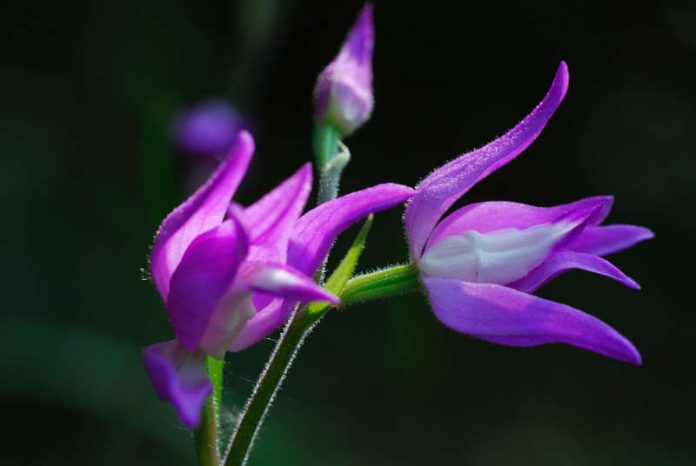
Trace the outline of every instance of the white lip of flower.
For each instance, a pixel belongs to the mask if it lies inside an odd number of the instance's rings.
[[[252,301],[252,293],[245,290],[235,290],[227,295],[221,302],[211,318],[200,346],[209,354],[219,359],[223,359],[225,353],[235,339],[242,331],[246,325],[247,321],[257,313]]]
[[[426,276],[455,279],[470,282],[508,284],[524,277],[547,257],[551,250],[576,225],[571,223],[540,224],[523,230],[509,228],[483,233],[471,230],[460,234],[444,238],[426,250],[418,262],[418,267],[422,275]]]

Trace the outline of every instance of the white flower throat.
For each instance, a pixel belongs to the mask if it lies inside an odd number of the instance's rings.
[[[469,282],[508,284],[524,277],[547,257],[551,250],[575,225],[570,223],[558,223],[537,225],[523,230],[510,228],[484,233],[470,230],[457,235],[446,237],[429,247],[418,262],[418,266],[422,274],[426,276],[456,279]]]

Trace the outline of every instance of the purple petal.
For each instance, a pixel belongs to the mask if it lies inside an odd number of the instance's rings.
[[[288,252],[288,264],[306,275],[312,275],[316,270],[328,252],[332,243],[339,234],[354,223],[373,213],[394,207],[402,203],[413,195],[413,189],[406,186],[395,184],[382,184],[343,196],[318,206],[301,217],[296,224],[290,242]]]
[[[372,10],[372,5],[368,3],[364,7],[352,28],[337,57],[320,73],[314,90],[315,110],[315,119],[320,120],[325,120],[339,129],[344,136],[349,135],[368,120],[374,105],[372,86],[372,56],[374,45],[374,32]]]
[[[295,223],[301,215],[312,187],[312,170],[311,163],[306,163],[297,172],[253,204],[244,210],[244,218],[249,230],[251,245],[248,260],[265,261],[270,260],[281,263],[285,262],[289,239]]]
[[[608,255],[629,248],[640,242],[653,238],[654,235],[652,231],[644,227],[629,225],[608,225],[610,226],[590,227],[586,228],[579,236],[570,243],[566,245],[567,248],[575,251],[598,255]]]
[[[411,246],[411,254],[415,259],[419,256],[433,228],[444,212],[476,183],[512,160],[536,139],[562,101],[567,91],[569,77],[566,62],[561,62],[549,91],[539,105],[517,125],[503,136],[483,147],[463,155],[439,168],[419,183],[416,194],[406,209],[405,220],[407,233]]]
[[[636,364],[641,364],[640,355],[630,342],[611,327],[594,317],[568,306],[543,299],[501,285],[470,283],[449,279],[425,278],[424,282],[435,314],[442,323],[457,331],[499,344],[524,347],[552,343],[564,343],[596,352],[620,360]]]
[[[172,403],[182,424],[189,429],[197,428],[200,424],[202,407],[212,390],[212,385],[206,373],[205,356],[203,352],[189,353],[180,347],[177,340],[152,345],[146,348],[143,353],[145,368],[160,400]]]
[[[231,344],[229,350],[235,352],[241,351],[263,339],[282,326],[292,314],[296,302],[290,300],[276,299],[267,306],[259,311],[256,315],[249,320],[244,328]]]
[[[583,222],[594,225],[602,221],[610,209],[613,201],[612,196],[598,196],[563,205],[550,207],[539,207],[513,202],[484,202],[465,206],[452,213],[436,226],[428,242],[429,248],[445,237],[457,235],[467,231],[476,231],[480,233],[486,233],[509,228],[524,230],[541,224],[552,224],[560,222],[577,223]]]
[[[314,282],[311,278],[287,265],[261,263],[253,264],[252,269],[245,273],[244,279],[251,290],[261,292],[295,301],[305,302],[318,301],[327,301],[334,305],[340,304],[340,299]]]
[[[205,184],[167,216],[162,223],[155,237],[151,258],[152,277],[163,300],[167,301],[169,292],[171,278],[187,248],[197,236],[217,226],[222,222],[231,199],[246,171],[252,156],[254,148],[253,137],[243,130],[238,136],[234,146]]]
[[[609,277],[633,289],[640,289],[638,283],[626,275],[610,262],[595,255],[563,250],[554,253],[545,261],[524,278],[508,285],[509,287],[514,288],[520,291],[531,293],[546,283],[564,272],[573,269],[579,269]]]
[[[213,314],[222,300],[230,291],[240,265],[245,258],[248,246],[248,239],[244,230],[239,223],[232,219],[226,221],[219,226],[197,237],[190,245],[171,279],[171,289],[166,303],[174,329],[181,344],[188,352],[196,350]]]

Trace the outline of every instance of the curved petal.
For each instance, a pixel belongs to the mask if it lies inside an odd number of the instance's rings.
[[[224,297],[229,292],[236,277],[239,266],[245,258],[248,246],[248,238],[242,226],[233,220],[227,220],[219,226],[197,237],[188,248],[171,279],[171,288],[167,301],[168,312],[176,334],[182,346],[189,351],[196,350],[213,314]]]
[[[306,163],[293,175],[257,201],[244,210],[244,218],[249,230],[251,245],[249,260],[271,260],[281,263],[285,262],[289,238],[295,223],[303,211],[312,187],[312,168],[310,163]]]
[[[174,406],[181,423],[190,430],[196,428],[200,425],[202,407],[212,390],[212,385],[206,373],[205,356],[202,352],[188,353],[181,348],[176,340],[152,345],[146,348],[143,353],[145,368],[160,400],[170,403]]]
[[[286,265],[262,263],[253,264],[253,268],[245,273],[244,279],[249,289],[288,299],[294,301],[306,302],[317,301],[327,301],[334,305],[341,303],[339,298],[316,283],[306,275]]]
[[[332,243],[339,234],[353,224],[370,214],[397,206],[412,196],[414,189],[401,185],[388,183],[375,186],[343,196],[320,205],[302,216],[297,222],[293,231],[288,250],[288,264],[306,275],[312,275],[327,254]]]
[[[476,231],[480,233],[487,233],[510,228],[521,230],[544,224],[553,224],[562,222],[575,223],[585,222],[595,226],[606,214],[610,210],[613,200],[612,196],[596,196],[567,204],[549,207],[540,207],[514,202],[485,202],[468,205],[456,210],[440,222],[434,230],[429,240],[426,249],[446,237],[458,235],[468,231]]]
[[[610,225],[606,226],[590,227],[583,230],[582,234],[566,245],[567,248],[575,251],[598,255],[608,255],[628,248],[640,242],[653,238],[655,234],[650,230],[643,227],[631,225]]]
[[[247,131],[241,131],[237,137],[235,144],[205,184],[167,216],[160,226],[155,238],[151,256],[151,268],[153,280],[164,301],[168,298],[171,277],[189,245],[200,234],[217,226],[222,222],[231,199],[246,171],[254,151],[254,142],[252,137]]]
[[[620,360],[636,364],[641,364],[640,354],[629,341],[609,326],[598,319],[574,308],[537,297],[501,285],[469,283],[448,279],[424,278],[424,282],[435,314],[440,321],[454,330],[499,344],[524,347],[552,343],[564,343],[596,352]]]
[[[419,183],[416,194],[406,208],[405,218],[406,230],[411,246],[411,253],[414,258],[418,258],[434,226],[447,209],[479,181],[506,164],[518,155],[536,139],[562,101],[567,91],[569,77],[566,63],[561,61],[548,93],[529,115],[503,136],[483,147],[458,157],[436,170]]]
[[[619,269],[608,261],[600,257],[590,254],[580,253],[572,251],[558,251],[552,255],[544,262],[522,279],[508,285],[510,287],[525,292],[531,293],[546,283],[564,272],[573,269],[579,269],[609,277],[619,282],[632,289],[640,289],[639,284],[634,280],[626,275]]]
[[[229,349],[230,351],[237,352],[241,351],[263,339],[282,326],[290,317],[297,302],[278,298],[262,309],[253,317],[249,320],[244,328],[241,332],[233,341]]]

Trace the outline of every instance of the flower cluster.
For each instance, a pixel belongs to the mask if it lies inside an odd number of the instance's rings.
[[[628,225],[601,225],[611,210],[612,197],[593,197],[555,207],[538,207],[511,202],[486,202],[468,205],[443,216],[472,186],[516,157],[537,138],[566,95],[569,77],[566,63],[561,63],[548,93],[532,112],[503,136],[436,169],[414,188],[397,184],[381,184],[330,200],[303,214],[312,186],[312,166],[308,163],[253,204],[243,207],[232,199],[252,159],[254,144],[251,134],[241,130],[210,179],[164,219],[156,235],[151,255],[151,277],[166,306],[176,339],[150,346],[144,352],[145,367],[160,398],[174,405],[182,423],[191,429],[199,425],[202,407],[212,388],[206,372],[206,357],[222,359],[227,351],[239,352],[262,339],[286,323],[299,303],[322,301],[338,306],[340,297],[324,288],[316,276],[338,234],[368,215],[406,203],[405,220],[412,269],[416,270],[437,318],[451,329],[499,344],[519,347],[561,342],[636,364],[642,360],[633,345],[610,326],[579,310],[531,295],[544,283],[569,269],[581,269],[607,276],[635,289],[638,284],[601,256],[620,251],[653,236],[649,229]],[[366,5],[335,60],[320,74],[315,91],[316,124],[332,124],[343,138],[366,122],[373,108],[371,63],[374,40],[371,5]],[[210,146],[198,140],[207,130],[196,127],[196,147],[223,147],[230,143],[212,128]]]

